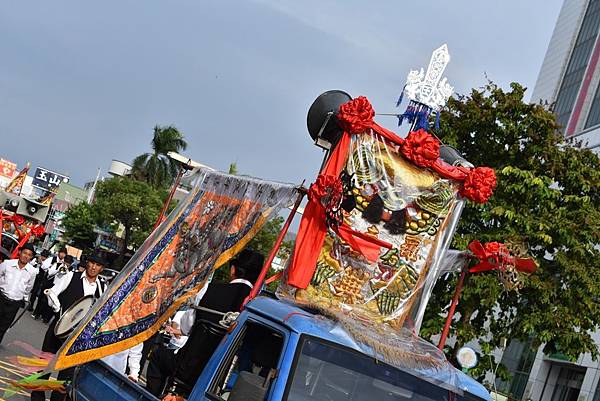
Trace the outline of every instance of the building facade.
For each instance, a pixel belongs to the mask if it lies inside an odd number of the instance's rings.
[[[554,30],[531,98],[533,102],[547,102],[555,113],[566,137],[582,141],[584,145],[596,151],[600,151],[600,0],[565,0],[562,7]]]
[[[555,113],[565,136],[581,142],[596,153],[600,153],[600,0],[564,0],[563,4],[545,56],[532,96],[530,101],[547,103]],[[541,348],[533,348],[531,344],[512,341],[501,355],[502,361],[513,377],[507,382],[495,380],[496,390],[512,399],[538,401],[600,401],[600,361],[593,361],[588,354],[581,355],[574,363],[560,354],[546,355]],[[593,337],[600,347],[600,333],[595,333]]]

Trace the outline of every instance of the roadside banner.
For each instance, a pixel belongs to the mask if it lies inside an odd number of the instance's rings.
[[[0,158],[0,175],[9,179],[12,179],[16,171],[17,165],[14,163],[8,160]]]

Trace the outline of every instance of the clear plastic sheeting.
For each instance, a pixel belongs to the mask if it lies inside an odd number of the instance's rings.
[[[347,161],[340,177],[343,185],[342,222],[353,231],[356,241],[345,241],[333,226],[328,232],[309,286],[305,289],[297,289],[284,284],[279,289],[280,296],[327,310],[334,311],[338,318],[356,322],[358,328],[351,333],[360,337],[360,341],[373,347],[383,343],[386,350],[420,346],[420,342],[405,342],[400,330],[403,326],[414,327],[411,310],[419,307],[420,291],[424,287],[431,291],[431,283],[438,276],[442,257],[449,244],[462,202],[457,200],[458,183],[441,177],[434,172],[416,166],[402,156],[397,146],[371,132],[353,136]]]

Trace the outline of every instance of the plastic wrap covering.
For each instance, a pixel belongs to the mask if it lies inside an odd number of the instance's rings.
[[[446,250],[442,258],[438,258],[439,263],[431,269],[427,275],[423,286],[418,295],[414,305],[411,310],[409,321],[413,322],[413,326],[409,328],[415,333],[419,333],[426,307],[434,287],[437,281],[442,275],[459,272],[464,267],[468,260],[468,256],[465,252],[454,250]],[[449,232],[454,230],[448,230]]]
[[[409,372],[435,384],[460,392],[458,389],[460,381],[459,373],[447,360],[443,352],[430,343],[416,336],[408,328],[394,329],[386,325],[381,325],[374,327],[370,324],[354,319],[343,313],[335,310],[323,310],[319,312],[332,320],[329,332],[337,338],[342,340],[340,342],[395,367]]]
[[[240,176],[234,176],[209,170],[199,170],[191,178],[191,188],[188,195],[156,230],[147,239],[78,327],[74,331],[51,364],[51,368],[59,369],[79,364],[130,348],[150,337],[179,307],[186,299],[194,295],[204,284],[212,272],[241,250],[269,218],[282,207],[288,206],[297,193],[294,186]]]
[[[279,290],[280,296],[323,309],[339,312],[356,322],[370,327],[368,344],[375,347],[381,342],[390,351],[397,348],[400,337],[393,334],[406,323],[411,328],[414,322],[408,322],[411,308],[415,307],[419,292],[431,275],[436,276],[442,254],[448,244],[449,231],[457,205],[458,184],[454,181],[442,178],[434,172],[416,166],[402,156],[398,147],[386,141],[375,133],[353,135],[347,160],[340,176],[343,187],[343,199],[341,203],[341,221],[340,225],[330,224],[311,282],[306,289],[299,289],[283,284]],[[364,330],[358,329],[355,334],[359,335]]]

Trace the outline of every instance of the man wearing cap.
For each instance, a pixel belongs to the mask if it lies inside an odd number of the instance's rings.
[[[24,307],[28,300],[35,281],[37,270],[29,263],[35,254],[34,247],[30,244],[26,244],[20,249],[18,259],[12,259],[4,261],[0,265],[0,342],[13,321],[20,307]]]
[[[164,391],[168,378],[174,376],[190,388],[194,386],[195,382],[221,340],[223,336],[215,333],[206,326],[206,322],[218,325],[222,318],[222,314],[206,312],[206,309],[222,312],[239,312],[245,299],[250,293],[264,263],[264,257],[259,253],[249,249],[243,251],[230,262],[231,267],[230,274],[232,280],[228,283],[211,283],[198,304],[205,310],[189,309],[180,320],[180,329],[168,328],[168,332],[177,335],[189,335],[187,342],[177,353],[164,347],[158,349],[152,354],[147,372],[147,383],[146,390],[158,397]]]
[[[58,338],[54,333],[57,322],[63,312],[67,310],[85,296],[92,296],[96,299],[100,297],[106,288],[106,283],[98,275],[108,263],[98,254],[94,254],[87,258],[86,270],[82,272],[76,272],[68,271],[63,274],[57,276],[53,286],[44,292],[48,299],[48,303],[55,314],[46,332],[41,350],[45,352],[56,353],[67,338]],[[69,368],[58,373],[58,380],[67,380],[71,378],[74,370],[73,368]],[[32,401],[44,401],[44,392],[34,391],[31,396]],[[65,400],[65,395],[58,392],[52,392],[50,400],[54,401]]]

